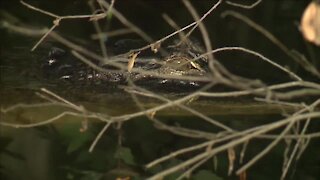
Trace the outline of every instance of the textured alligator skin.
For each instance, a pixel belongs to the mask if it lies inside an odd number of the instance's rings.
[[[52,48],[42,64],[42,68],[45,78],[58,81],[59,82],[69,82],[82,85],[101,85],[103,86],[125,84],[130,80],[138,84],[146,86],[154,86],[158,87],[171,86],[197,87],[201,85],[198,82],[185,80],[180,80],[179,77],[184,76],[202,76],[207,72],[206,59],[202,58],[196,61],[192,61],[192,59],[198,56],[201,52],[194,48],[184,45],[184,46],[164,48],[168,55],[164,56],[155,55],[151,56],[138,56],[135,61],[134,67],[135,71],[129,72],[125,69],[121,70],[111,65],[100,65],[105,71],[99,71],[95,70],[74,57],[64,50],[59,48]],[[130,58],[118,56],[108,58],[110,61],[115,62],[126,68]],[[177,78],[167,78],[170,76],[173,76]],[[142,69],[142,73],[136,72]],[[165,77],[158,77],[163,75]]]

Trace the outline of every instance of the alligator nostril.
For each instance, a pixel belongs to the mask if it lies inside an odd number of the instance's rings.
[[[63,75],[65,76],[61,76],[60,79],[69,79],[73,76],[69,75]]]

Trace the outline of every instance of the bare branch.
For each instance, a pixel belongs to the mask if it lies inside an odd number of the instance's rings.
[[[261,0],[257,0],[257,1],[253,3],[250,5],[245,5],[237,3],[232,2],[230,1],[226,1],[226,3],[232,6],[238,7],[246,9],[251,9],[255,7],[263,1]]]

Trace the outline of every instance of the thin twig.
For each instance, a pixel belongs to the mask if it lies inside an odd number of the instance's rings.
[[[232,2],[230,1],[226,1],[226,3],[233,6],[242,8],[247,9],[251,9],[255,7],[263,1],[261,0],[257,0],[257,1],[249,5],[245,5],[237,3]]]
[[[177,179],[177,180],[181,180],[186,177],[187,178],[189,178],[194,170],[203,164],[210,159],[211,159],[211,157],[207,157],[195,164],[180,175]]]
[[[41,13],[55,18],[54,22],[53,20],[53,25],[41,38],[33,47],[31,50],[32,51],[34,51],[43,41],[57,26],[59,26],[61,20],[66,19],[76,19],[87,18],[98,17],[104,14],[86,15],[80,15],[64,16],[60,16],[55,14],[41,9],[31,5],[21,0],[20,2],[27,7],[31,9]]]
[[[254,164],[265,155],[272,150],[272,148],[276,146],[283,138],[285,134],[287,134],[290,129],[291,129],[295,122],[296,121],[291,121],[286,127],[272,143],[271,143],[247,163],[237,170],[236,174],[238,174],[238,175],[242,173],[252,166]]]
[[[291,71],[287,69],[275,62],[266,57],[259,53],[255,51],[250,50],[242,47],[224,47],[222,48],[218,48],[202,55],[192,60],[196,60],[203,57],[204,56],[208,54],[213,54],[224,51],[233,51],[235,50],[244,52],[258,57],[262,60],[263,60],[274,66],[290,75],[292,77],[297,80],[301,80],[303,79]]]
[[[45,88],[41,88],[41,92],[42,91],[52,96],[58,100],[66,104],[68,104],[68,105],[76,110],[77,110],[81,112],[85,110],[82,106],[78,106],[62,97],[57,95],[58,94],[56,94]]]
[[[42,36],[32,48],[31,51],[34,51],[44,40],[58,25],[59,24],[55,24]]]
[[[29,8],[33,10],[41,13],[55,18],[58,18],[61,17],[53,13],[40,9],[31,5],[27,3],[22,0],[20,0],[20,3]]]
[[[284,53],[290,57],[296,62],[301,65],[301,67],[308,71],[314,75],[318,77],[320,77],[320,73],[315,66],[310,63],[310,62],[303,58],[301,58],[295,53],[294,52],[296,51],[292,51],[279,40],[272,34],[261,26],[256,23],[247,17],[239,13],[232,11],[227,11],[223,13],[222,13],[221,17],[232,16],[241,20],[254,29],[259,32],[272,42],[281,49]]]
[[[113,122],[107,122],[106,124],[96,137],[92,143],[89,149],[90,154],[94,149],[96,145],[101,138],[102,136],[108,128],[112,123]]]
[[[67,115],[70,115],[80,117],[88,117],[86,118],[95,117],[91,115],[88,115],[84,116],[83,113],[78,113],[69,111],[65,111],[61,113],[60,114],[48,119],[47,120],[36,123],[25,124],[11,123],[0,121],[0,125],[5,126],[16,128],[29,128],[34,127],[41,126],[53,123],[54,122]]]
[[[142,30],[131,22],[124,16],[118,11],[114,8],[112,10],[113,15],[119,19],[124,25],[131,29],[141,37],[148,42],[153,42],[153,39],[147,34]],[[111,7],[111,4],[110,4],[104,0],[98,0],[98,1],[101,5],[107,9]]]
[[[99,43],[102,54],[103,57],[106,58],[108,57],[107,53],[107,49],[103,38],[99,38]],[[96,20],[92,21],[92,22],[97,34],[102,34],[102,31],[100,26],[98,20]],[[92,12],[94,12],[95,11],[94,2],[95,1],[88,1],[89,6]],[[113,2],[114,4],[114,1]],[[109,9],[108,10],[109,12]],[[106,13],[107,15],[107,12]]]
[[[300,146],[303,140],[302,138],[299,138],[296,143],[296,144],[293,149],[286,165],[282,171],[281,179],[285,179],[286,176],[292,162],[297,153]],[[316,105],[320,104],[320,99],[319,99],[313,103],[309,106],[303,109],[303,110],[312,112],[315,106],[318,106]],[[301,131],[300,135],[304,135],[306,132],[309,125],[311,121],[312,120],[308,119],[305,124],[302,130]],[[301,111],[297,113],[302,113],[305,111]]]
[[[152,180],[156,180],[181,169],[193,164],[197,162],[205,157],[212,156],[227,149],[231,147],[234,147],[247,141],[261,134],[263,134],[270,131],[288,124],[289,123],[293,121],[295,122],[298,121],[305,120],[309,118],[315,118],[320,117],[320,112],[315,112],[313,113],[309,113],[292,117],[287,118],[280,121],[275,122],[264,127],[254,132],[225,144],[215,148],[210,151],[205,152],[195,156],[191,159],[187,160],[180,164],[165,170],[161,172],[156,174],[149,178],[148,179]]]
[[[202,36],[206,49],[207,52],[209,52],[212,50],[212,46],[211,44],[209,35],[205,26],[202,21],[204,20],[202,18],[201,20],[197,12],[190,2],[189,0],[182,0],[183,4],[184,4],[191,14],[195,21],[196,22],[198,22],[196,26],[195,24],[195,28],[198,24],[199,28],[200,32],[201,32]],[[215,60],[212,54],[208,54],[208,57],[209,61],[215,61]],[[220,1],[219,1],[215,4],[214,9],[222,2]],[[218,70],[216,69],[212,69],[212,72],[217,73],[218,73]],[[211,12],[210,9],[209,12]]]
[[[181,29],[174,32],[158,40],[153,43],[137,49],[133,49],[132,51],[141,51],[149,48],[153,46],[155,45],[153,44],[160,44],[168,39],[185,30],[191,28],[189,27],[193,27],[191,31],[185,36],[188,36],[197,26],[198,28],[199,23],[205,19],[209,14],[219,6],[222,1],[223,0],[220,0],[212,6],[198,21],[193,22],[190,24],[182,28]],[[130,52],[126,54],[129,54],[133,52]]]
[[[210,13],[211,15],[211,12],[217,8],[222,2],[222,0],[220,0],[212,6],[199,20],[195,21],[195,23],[196,23],[186,35],[186,37],[189,37],[191,34],[200,24]]]
[[[70,107],[70,106],[63,103],[56,103],[46,102],[44,103],[29,104],[19,103],[14,105],[7,108],[1,108],[1,112],[3,113],[7,113],[13,111],[17,109],[24,108],[35,108],[51,106],[59,106]]]
[[[151,92],[143,88],[135,86],[135,88],[139,90],[145,92],[140,95],[151,97],[153,97],[168,103],[172,103],[176,105],[176,106],[181,108],[199,117],[207,122],[208,122],[211,124],[221,128],[225,130],[230,132],[234,131],[234,130],[227,126],[199,112],[180,103],[176,103],[164,97]],[[198,92],[200,92],[199,90]],[[195,91],[194,93],[196,93]]]

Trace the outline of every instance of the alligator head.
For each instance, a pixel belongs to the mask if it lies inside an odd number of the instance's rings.
[[[126,68],[130,57],[118,55],[108,59],[107,63],[103,65],[99,65],[103,71],[92,68],[72,56],[64,50],[59,48],[52,48],[42,64],[42,68],[45,76],[48,79],[75,84],[86,85],[112,86],[121,84],[125,84],[130,80],[137,84],[150,87],[174,87],[176,88],[181,86],[191,88],[200,86],[199,82],[188,80],[184,78],[178,78],[184,76],[204,76],[207,72],[207,63],[205,58],[199,58],[195,62],[193,59],[197,57],[201,52],[192,48],[187,48],[179,46],[172,46],[165,49],[168,55],[164,56],[155,55],[151,56],[137,56],[134,65],[134,71],[129,71],[126,69],[121,69],[112,65],[115,63]],[[100,63],[94,63],[98,65]]]

